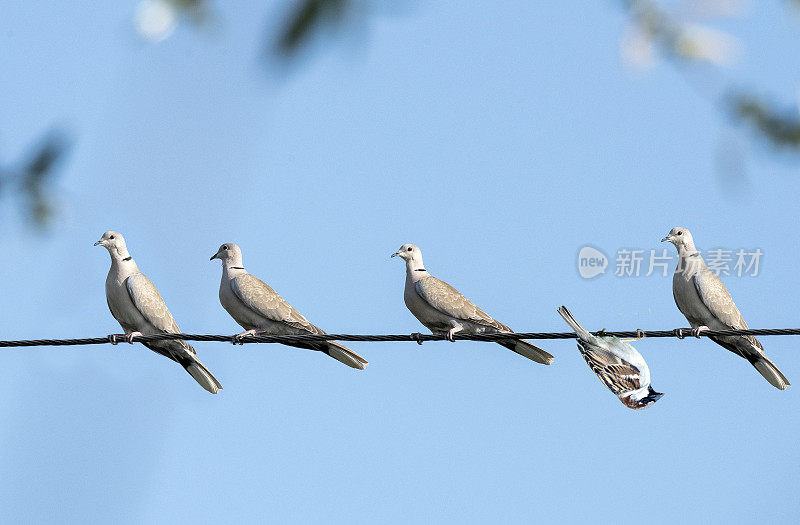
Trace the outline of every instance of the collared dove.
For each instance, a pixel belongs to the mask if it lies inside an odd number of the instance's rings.
[[[121,234],[108,230],[94,245],[101,245],[107,249],[111,257],[111,265],[105,284],[107,302],[111,313],[125,331],[124,337],[130,344],[134,336],[181,332],[158,291],[148,278],[140,272],[135,262],[128,252],[125,241]],[[215,395],[223,387],[196,356],[194,348],[183,340],[163,340],[143,343],[146,347],[178,363],[205,389]],[[115,342],[115,335],[109,337]]]
[[[255,334],[284,335],[317,334],[326,334],[323,330],[313,325],[268,285],[246,271],[243,266],[241,249],[234,243],[224,243],[210,260],[217,259],[222,260],[222,275],[219,294],[221,304],[234,320],[246,330],[234,337],[234,342],[238,342],[243,336]],[[368,362],[351,350],[335,341],[320,341],[305,343],[286,343],[290,346],[320,351],[353,368],[364,370]]]
[[[673,295],[677,306],[692,326],[694,335],[699,337],[699,333],[704,330],[748,329],[747,325],[723,283],[715,273],[708,269],[701,255],[695,247],[692,236],[688,229],[676,226],[661,240],[671,242],[678,250],[679,262],[673,277]],[[775,387],[782,390],[786,389],[790,383],[777,367],[765,354],[761,344],[752,334],[741,336],[714,336],[710,337],[714,342],[749,361],[764,378]]]
[[[514,333],[509,327],[495,320],[447,283],[430,275],[424,268],[421,251],[416,245],[405,244],[390,257],[400,256],[406,262],[406,277],[404,295],[404,300],[407,307],[420,322],[434,333],[445,334],[449,341],[453,341],[453,335],[463,330],[469,333]],[[501,345],[538,363],[548,365],[553,362],[554,356],[524,340],[497,341]]]
[[[580,325],[565,306],[561,306],[557,311],[577,335],[579,351],[590,368],[610,391],[616,395],[626,407],[636,410],[646,408],[660,399],[665,394],[657,392],[652,388],[649,367],[640,353],[627,342],[613,336],[594,336]]]

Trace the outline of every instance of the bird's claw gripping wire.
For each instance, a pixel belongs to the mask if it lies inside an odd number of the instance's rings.
[[[703,325],[692,329],[692,335],[697,338],[701,338],[701,332],[708,331],[709,329],[708,327]]]
[[[47,346],[60,346],[89,345],[110,343],[115,345],[123,341],[133,343],[133,337],[146,337],[147,343],[170,340],[183,339],[189,341],[197,341],[236,342],[232,336],[226,334],[220,335],[174,334],[170,333],[154,334],[130,333],[132,334],[112,334],[101,337],[66,339],[0,340],[0,348]],[[429,338],[436,340],[440,332],[434,332],[433,336],[419,333],[405,334],[357,335],[342,336],[341,340],[370,342],[413,341],[420,345]],[[724,330],[726,336],[800,336],[800,328],[781,328],[777,329],[752,329]],[[709,328],[700,327],[695,333],[691,328],[679,328],[668,330],[655,330],[647,334],[642,330],[636,329],[636,337],[674,337],[682,339],[690,335],[703,334],[708,328],[709,332],[719,333]],[[299,340],[297,336],[263,334],[270,342],[288,344],[306,344],[317,341],[340,340],[338,335],[332,338],[328,335],[304,335]],[[574,332],[547,332],[533,334],[539,339],[551,339],[574,338]],[[485,334],[468,334],[461,335],[459,339],[495,342],[495,338],[485,340]],[[606,332],[602,330],[591,334],[598,336],[610,336],[622,337],[620,332]]]
[[[463,330],[463,326],[459,325],[455,325],[457,326],[454,326],[450,329],[444,334],[446,340],[451,342],[455,342],[454,335],[455,334],[462,331]]]
[[[638,328],[637,328],[635,332],[636,332],[636,336],[634,338],[628,339],[623,339],[623,342],[633,342],[638,341],[645,338],[646,336],[646,332]]]
[[[122,334],[112,334],[108,335],[108,341],[113,345],[117,345],[120,341],[116,338],[121,338],[126,342],[130,344],[134,344],[133,339],[135,337],[143,336],[142,332],[135,331],[130,333]]]
[[[264,332],[263,330],[254,329],[252,330],[247,330],[238,334],[234,335],[231,339],[232,345],[244,345],[243,338],[249,336],[253,335],[257,335]]]
[[[233,336],[232,335],[231,342],[234,346],[238,345],[243,346],[244,344],[243,338],[252,334],[237,334]]]

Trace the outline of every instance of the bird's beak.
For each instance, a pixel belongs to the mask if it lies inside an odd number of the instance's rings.
[[[96,242],[92,245],[94,246],[97,246],[102,244],[102,240],[100,240]]]
[[[661,239],[661,243],[662,242],[670,241],[670,236],[668,235],[666,236],[665,237]]]
[[[217,258],[218,258],[219,254],[219,252],[218,252],[212,256],[209,260],[212,261]]]
[[[398,256],[399,256],[399,252],[397,252],[393,253],[390,257],[391,258]]]

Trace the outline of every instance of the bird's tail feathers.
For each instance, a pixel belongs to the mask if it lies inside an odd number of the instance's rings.
[[[554,361],[554,356],[542,349],[528,342],[520,340],[516,341],[511,340],[507,341],[498,341],[499,344],[535,362],[546,365],[550,365]]]
[[[185,369],[204,389],[213,394],[217,394],[222,388],[222,386],[219,382],[207,368],[207,367],[194,356],[192,360],[185,363],[182,363]]]
[[[563,305],[558,308],[558,312],[569,326],[575,331],[577,336],[582,340],[589,342],[593,342],[595,337],[580,325],[568,309]]]
[[[327,345],[326,353],[333,358],[350,367],[361,370],[365,369],[369,362],[348,348],[334,341],[329,341]]]
[[[791,384],[788,380],[771,360],[763,354],[748,359],[760,374],[773,386],[781,390],[785,390]]]

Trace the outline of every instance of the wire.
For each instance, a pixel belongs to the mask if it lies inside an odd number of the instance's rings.
[[[414,333],[408,334],[365,335],[351,334],[266,335],[250,335],[236,341],[243,343],[279,343],[291,345],[322,341],[379,342],[416,342],[421,345],[424,341],[441,341],[446,339],[445,334],[431,334]],[[573,339],[577,336],[572,332],[520,332],[516,333],[454,334],[454,339],[488,342],[528,339]],[[79,345],[117,344],[124,341],[119,335],[114,342],[111,336],[91,338],[69,339],[0,340],[0,347],[74,346]],[[592,333],[598,336],[612,336],[622,338],[656,338],[673,337],[683,339],[694,335],[691,328],[679,328],[672,330],[648,331],[643,330],[611,332],[601,331]],[[139,336],[133,337],[133,342],[140,342],[144,343],[165,340],[177,340],[216,342],[233,342],[234,335],[213,335],[176,333]],[[784,328],[780,329],[710,330],[700,332],[699,337],[709,337],[747,335],[760,336],[783,335],[800,335],[800,328]]]

